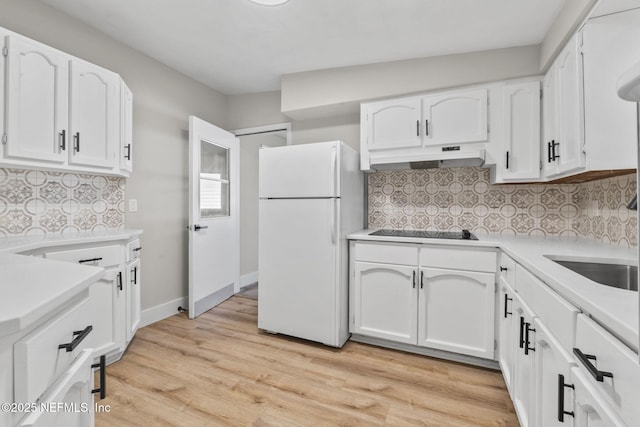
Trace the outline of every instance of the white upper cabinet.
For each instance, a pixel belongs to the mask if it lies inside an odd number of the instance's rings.
[[[421,106],[419,97],[413,97],[373,103],[363,106],[366,124],[367,146],[370,150],[394,148],[419,147],[422,143],[420,133]]]
[[[571,172],[584,168],[585,163],[584,146],[584,117],[581,45],[582,35],[578,32],[570,40],[556,59],[545,77],[544,86],[547,91],[544,95],[544,107],[550,109],[544,113],[545,119],[552,119],[544,123],[544,131],[543,152],[546,163],[544,170],[547,177]]]
[[[487,121],[487,106],[488,98],[486,89],[480,89],[446,93],[423,97],[422,102],[424,125],[424,145],[440,145],[487,141],[488,134]]]
[[[120,97],[120,166],[120,170],[129,174],[133,171],[133,98],[133,94],[127,85],[121,80]]]
[[[0,166],[33,169],[44,169],[129,176],[132,169],[129,152],[129,161],[121,163],[119,156],[128,154],[120,145],[128,145],[131,150],[131,92],[127,89],[121,91],[121,79],[117,74],[76,58],[37,42],[0,28],[0,36],[4,35],[3,39],[3,57],[5,64],[0,75],[4,83],[0,113],[4,112],[3,149],[0,155]],[[125,108],[121,110],[121,97],[123,95]],[[123,119],[125,127],[121,129]]]
[[[6,89],[5,101],[7,122],[6,127],[5,157],[18,159],[43,161],[47,163],[60,164],[65,163],[67,155],[66,151],[68,116],[68,58],[60,52],[22,37],[9,35],[5,39],[5,51],[7,64]]]
[[[502,162],[502,181],[537,180],[540,176],[540,152],[539,148],[540,142],[540,81],[509,84],[503,88],[503,112],[504,150]]]
[[[70,163],[112,169],[116,164],[116,151],[119,147],[120,133],[119,121],[120,85],[119,77],[114,73],[83,61],[72,60],[70,70],[70,132],[71,136]]]
[[[637,129],[636,120],[636,104],[618,98],[617,87],[619,77],[636,63],[640,57],[640,8],[625,12],[608,15],[589,20],[582,31],[583,37],[585,132],[585,143],[587,154],[587,168],[591,170],[622,169],[635,169],[637,165],[636,154]]]

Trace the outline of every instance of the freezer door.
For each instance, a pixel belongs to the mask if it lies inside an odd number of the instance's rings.
[[[344,342],[338,342],[337,281],[337,229],[339,199],[314,199],[308,200],[274,199],[260,200],[259,235],[259,272],[258,325],[260,329],[306,339],[334,346],[341,346]]]
[[[331,197],[339,197],[340,186],[339,179],[340,142],[321,143],[265,148],[260,149],[259,156],[259,198]]]

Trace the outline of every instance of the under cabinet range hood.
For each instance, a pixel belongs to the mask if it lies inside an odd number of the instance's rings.
[[[370,162],[371,168],[378,171],[387,170],[425,169],[434,168],[463,167],[476,167],[483,166],[485,162],[485,149],[471,150],[459,150],[459,147],[445,147],[442,152],[434,152],[395,158],[390,156],[386,157],[371,157]]]

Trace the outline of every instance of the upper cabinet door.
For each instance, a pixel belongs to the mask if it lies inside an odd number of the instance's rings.
[[[557,137],[558,121],[557,116],[558,106],[557,85],[557,74],[556,69],[553,65],[545,75],[543,82],[543,130],[542,153],[542,170],[545,177],[553,175],[557,173],[557,162],[554,155],[554,151]]]
[[[488,141],[487,113],[488,100],[486,88],[477,90],[470,90],[423,97],[422,101],[424,121],[424,145],[438,145]]]
[[[559,143],[557,153],[558,157],[558,172],[561,173],[579,169],[585,167],[584,144],[584,105],[583,101],[582,56],[580,52],[582,35],[578,33],[568,42],[556,61],[558,108],[557,114],[559,118],[558,134],[557,143]]]
[[[6,85],[6,157],[27,160],[36,160],[54,163],[63,163],[66,159],[68,111],[68,71],[67,67],[68,57],[55,50],[21,37],[7,36],[5,45],[8,51]]]
[[[503,89],[504,107],[504,137],[506,149],[504,155],[503,172],[505,180],[512,179],[538,179],[540,174],[540,83],[536,81],[524,83],[509,85]]]
[[[120,169],[129,173],[132,173],[133,169],[133,112],[133,95],[131,91],[125,83],[121,80],[120,103],[120,129],[121,133],[120,138]]]
[[[117,166],[116,153],[120,138],[119,116],[120,94],[120,81],[117,75],[109,71],[88,63],[80,61],[71,61],[70,95],[70,122],[71,134],[69,163],[110,169]]]
[[[414,97],[389,101],[370,103],[363,106],[366,110],[367,146],[369,150],[415,147],[421,147],[421,135],[423,131],[420,121],[420,97]]]

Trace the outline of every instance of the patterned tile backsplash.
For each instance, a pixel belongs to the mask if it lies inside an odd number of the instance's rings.
[[[368,216],[370,228],[383,228],[445,231],[465,228],[475,232],[509,235],[537,235],[579,236],[627,247],[637,245],[637,212],[628,210],[626,206],[636,193],[636,174],[628,175],[580,184],[542,184],[490,185],[489,170],[481,168],[444,168],[439,169],[404,170],[377,172],[368,175]]]
[[[47,234],[60,234],[83,231],[98,231],[124,228],[124,210],[125,178],[94,175],[0,168],[0,236]]]

